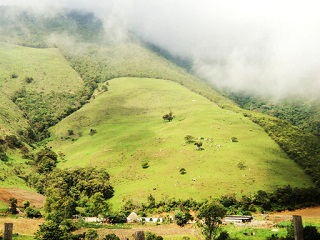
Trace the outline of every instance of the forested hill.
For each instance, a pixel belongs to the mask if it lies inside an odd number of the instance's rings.
[[[235,105],[233,101],[223,96],[209,84],[186,71],[183,67],[179,67],[173,62],[162,57],[163,51],[153,51],[154,47],[147,47],[136,39],[128,39],[120,43],[105,41],[102,22],[90,13],[71,11],[60,11],[56,15],[40,16],[14,8],[0,7],[0,25],[1,53],[4,57],[0,60],[2,65],[7,67],[1,69],[0,80],[1,90],[5,92],[5,99],[2,103],[9,102],[3,109],[11,105],[15,107],[7,111],[15,123],[6,122],[5,117],[1,116],[2,130],[1,148],[2,158],[6,160],[17,158],[22,162],[21,156],[32,158],[32,152],[49,144],[54,139],[50,128],[66,121],[67,117],[79,112],[85,106],[92,106],[92,102],[101,95],[105,97],[111,88],[109,80],[122,77],[160,79],[174,82],[213,103],[229,115],[235,115],[258,124],[288,155],[293,160],[299,164],[306,173],[310,175],[315,183],[319,186],[320,166],[319,162],[320,144],[317,137],[278,118],[244,110]],[[21,168],[14,173],[23,178],[25,173]],[[15,156],[11,157],[11,147],[18,149]],[[9,144],[16,139],[23,142],[15,145]],[[67,160],[61,152],[60,161]],[[30,66],[30,62],[38,60],[40,61]],[[67,129],[71,135],[73,129]],[[199,119],[194,126],[201,123]],[[27,148],[22,151],[22,145]],[[31,153],[26,155],[27,150]]]
[[[247,94],[235,93],[229,93],[226,95],[236,102],[242,108],[252,111],[260,112],[266,114],[285,120],[289,122],[293,125],[310,132],[315,135],[320,136],[320,100],[311,100],[300,98],[287,98],[278,100],[274,100],[269,97],[255,96],[251,96]]]

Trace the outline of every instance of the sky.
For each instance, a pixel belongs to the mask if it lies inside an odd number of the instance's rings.
[[[301,1],[271,0],[165,0],[158,1],[154,0],[57,0],[53,1],[43,0],[0,0],[0,5],[11,5],[30,6],[38,11],[48,11],[46,7],[64,7],[91,10],[104,21],[106,29],[121,38],[125,38],[128,32],[132,31],[146,40],[154,43],[176,55],[190,59],[193,63],[193,71],[217,87],[230,89],[234,91],[242,91],[251,93],[268,95],[278,98],[293,96],[312,98],[320,98],[320,14],[318,13],[320,2],[308,0]]]

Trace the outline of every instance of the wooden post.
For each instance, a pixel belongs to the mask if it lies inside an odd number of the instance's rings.
[[[12,240],[13,224],[14,223],[4,223],[4,240]]]
[[[144,231],[138,231],[137,233],[136,231],[134,235],[135,239],[136,240],[145,240],[145,236]]]
[[[295,240],[303,240],[303,230],[302,221],[302,217],[297,215],[293,215],[293,219],[294,229]]]

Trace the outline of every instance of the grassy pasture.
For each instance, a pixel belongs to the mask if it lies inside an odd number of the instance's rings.
[[[77,90],[83,86],[83,82],[76,72],[72,69],[67,61],[57,49],[53,48],[48,48],[44,49],[24,47],[0,42],[0,89],[10,97],[14,91],[20,90],[23,86],[27,89],[35,90],[41,93],[62,92],[74,93]],[[26,83],[25,78],[30,76],[34,80],[30,83]],[[17,78],[12,78],[11,74],[16,74]]]
[[[0,42],[0,136],[7,134],[16,134],[17,130],[25,130],[29,125],[25,117],[24,112],[31,113],[35,116],[40,113],[48,110],[54,108],[56,112],[62,112],[68,102],[68,97],[74,94],[83,87],[83,82],[76,72],[71,68],[69,64],[59,51],[60,50],[52,48],[44,49],[39,49],[19,46],[6,43]],[[25,98],[18,99],[22,106],[29,106],[22,111],[10,100],[15,92],[25,89],[27,93]],[[26,78],[33,78],[30,82],[26,82]]]
[[[289,184],[293,186],[304,187],[312,185],[310,180],[297,165],[282,152],[278,145],[274,143],[260,127],[238,113],[223,109],[199,95],[194,93],[178,84],[167,80],[132,78],[118,78],[110,81],[109,91],[96,96],[91,102],[75,113],[63,120],[50,130],[56,138],[50,144],[55,151],[65,153],[65,159],[60,162],[59,167],[63,168],[91,165],[106,168],[111,175],[112,184],[115,188],[115,196],[112,201],[115,207],[123,200],[130,199],[145,202],[147,195],[151,194],[160,200],[173,197],[180,198],[193,198],[200,200],[210,196],[219,196],[230,193],[247,194],[261,189],[268,191],[280,186]],[[184,137],[188,134],[202,139],[204,150],[198,152],[193,144],[185,144]],[[162,115],[169,112],[171,109],[175,117],[172,122],[166,122],[162,119]],[[149,168],[145,169],[141,167],[142,162],[149,162]],[[183,167],[188,172],[182,176],[179,171]],[[243,171],[238,167],[239,161],[245,165]],[[90,129],[94,129],[98,132],[91,136]],[[239,142],[231,142],[231,137],[236,137]],[[74,134],[70,136],[67,130],[73,130]]]

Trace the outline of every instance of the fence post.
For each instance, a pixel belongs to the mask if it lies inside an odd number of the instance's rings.
[[[303,230],[302,221],[302,217],[297,215],[293,215],[294,230],[295,240],[303,240]]]
[[[138,231],[137,233],[136,231],[134,235],[135,239],[136,240],[145,240],[145,236],[144,231]]]
[[[4,223],[4,240],[12,240],[13,224],[14,223]]]

